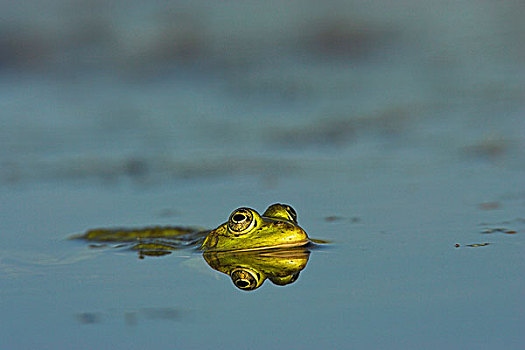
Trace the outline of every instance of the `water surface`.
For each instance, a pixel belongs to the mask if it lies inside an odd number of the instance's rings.
[[[202,6],[197,2],[174,2],[166,12],[164,5],[112,2],[80,11],[53,0],[44,8],[8,7],[3,41],[0,80],[0,204],[0,269],[0,348],[232,348],[337,348],[518,349],[523,343],[525,196],[524,68],[519,42],[523,30],[519,3],[500,5],[466,1],[452,5],[405,2],[391,9],[373,1],[369,5],[335,2],[337,15],[329,8],[281,6],[280,13],[252,4]],[[268,282],[251,293],[236,289],[229,277],[210,268],[198,252],[182,249],[164,257],[140,259],[135,251],[96,247],[67,237],[99,227],[165,225],[195,225],[211,229],[224,222],[233,209],[246,205],[261,211],[276,201],[294,206],[301,224],[311,237],[330,240],[332,244],[312,251],[306,267],[294,283],[281,287]],[[173,50],[172,42],[185,43]]]

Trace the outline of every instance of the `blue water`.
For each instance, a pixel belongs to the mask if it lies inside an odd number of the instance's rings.
[[[338,2],[321,7],[233,2],[212,5],[197,2],[147,3],[117,1],[90,5],[53,1],[16,6],[2,3],[0,93],[0,345],[1,349],[132,348],[247,348],[472,349],[520,349],[523,343],[524,305],[525,106],[523,100],[525,73],[519,42],[523,32],[520,3],[463,2],[452,4],[424,3]],[[96,247],[67,237],[97,227],[165,225],[195,225],[212,228],[224,222],[235,207],[248,206],[261,211],[276,201],[292,205],[309,236],[333,242],[313,252],[296,282],[282,288],[267,281],[258,290],[247,292],[236,289],[229,277],[210,268],[198,252],[184,249],[160,258],[139,259],[136,251]]]

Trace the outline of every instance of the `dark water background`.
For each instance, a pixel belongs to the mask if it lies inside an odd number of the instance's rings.
[[[331,1],[322,6],[313,1],[279,2],[231,1],[214,3],[202,1],[40,1],[0,2],[0,349],[181,348],[228,348],[487,349],[519,349],[524,345],[525,125],[524,5],[522,1],[397,1]],[[94,248],[66,237],[93,227],[168,224],[218,226],[236,207],[249,206],[262,211],[275,201],[292,204],[309,236],[334,241],[330,247],[313,251],[307,266],[295,283],[282,288],[267,282],[255,292],[238,291],[227,277],[210,269],[198,253],[182,250],[163,258],[139,260],[133,251]]]

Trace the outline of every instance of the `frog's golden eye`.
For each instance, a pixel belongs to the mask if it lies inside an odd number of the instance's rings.
[[[249,269],[243,268],[235,268],[230,274],[232,280],[236,287],[240,289],[249,291],[258,288],[260,280],[260,276],[253,271]]]
[[[231,214],[228,222],[228,226],[229,230],[235,234],[244,234],[254,227],[255,223],[254,217],[251,211],[245,208],[241,208],[236,210]]]

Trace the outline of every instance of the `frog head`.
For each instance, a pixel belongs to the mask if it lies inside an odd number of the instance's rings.
[[[273,248],[285,248],[305,245],[309,243],[308,235],[297,223],[297,215],[294,209],[287,205],[281,204],[273,204],[261,215],[253,209],[244,207],[234,210],[229,217],[228,221],[215,229],[210,231],[201,246],[202,251],[231,251],[254,250]]]

